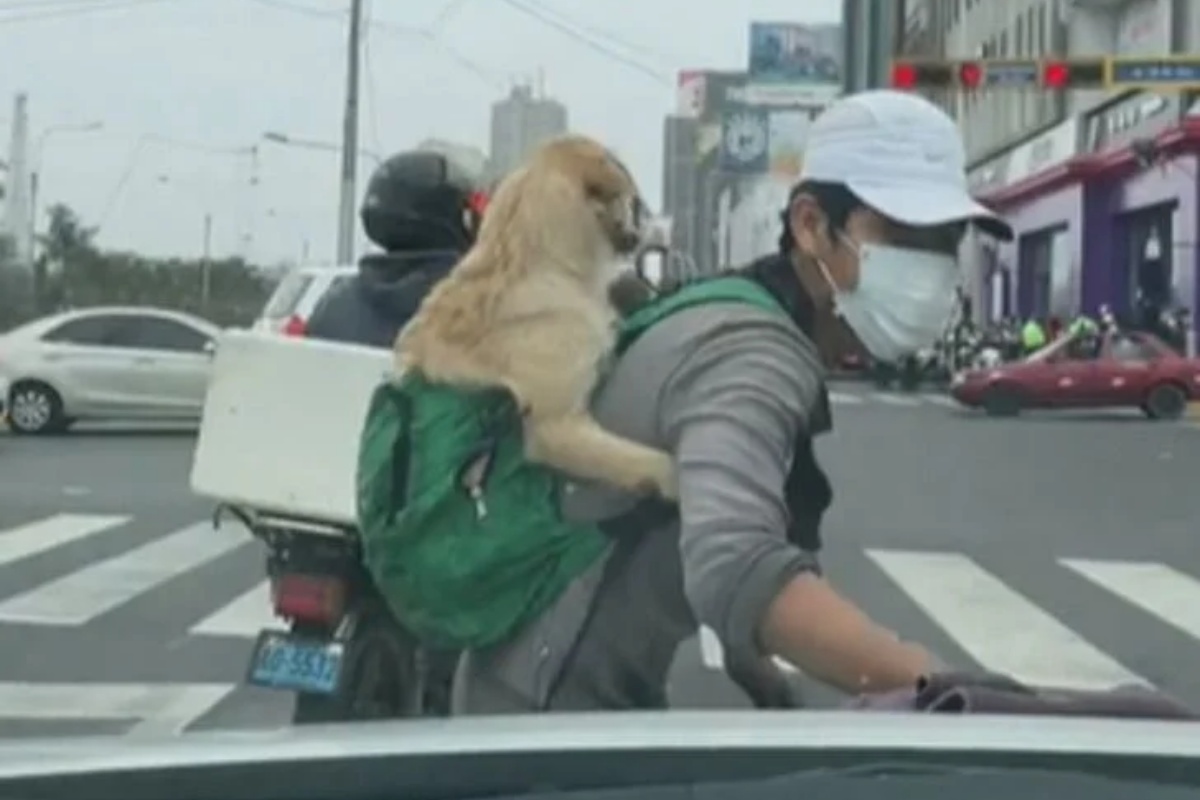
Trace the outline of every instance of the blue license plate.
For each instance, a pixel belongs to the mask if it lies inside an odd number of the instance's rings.
[[[344,645],[339,642],[304,638],[280,631],[262,631],[253,651],[248,678],[249,683],[274,689],[319,694],[333,694],[339,686],[344,656]]]

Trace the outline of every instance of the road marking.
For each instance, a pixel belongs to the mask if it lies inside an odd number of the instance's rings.
[[[867,554],[922,610],[980,665],[1029,683],[1062,688],[1105,689],[1124,684],[1148,684],[1142,679],[964,555],[951,553],[868,550]]]
[[[948,408],[961,408],[961,405],[950,396],[939,394],[928,393],[921,395],[922,400],[927,403]]]
[[[240,527],[214,528],[210,522],[195,524],[118,556],[99,562],[0,603],[0,620],[57,626],[80,626],[131,600],[136,596],[239,547],[249,541]]]
[[[875,399],[882,403],[890,405],[899,406],[910,407],[918,405],[920,401],[916,398],[908,395],[900,395],[883,392],[872,395]]]
[[[724,658],[723,647],[715,631],[706,626],[701,626],[698,635],[702,662],[708,669],[719,670],[724,670]],[[775,661],[778,667],[786,672],[794,673],[799,671],[795,666],[781,658],[775,657]]]
[[[129,733],[140,735],[162,734],[171,735],[181,732],[239,687],[235,684],[69,683],[46,683],[0,682],[0,718],[10,719],[63,720],[129,720],[138,722]]]
[[[130,516],[112,515],[60,514],[0,532],[0,566],[12,563],[130,522]]]
[[[1193,638],[1200,639],[1200,582],[1188,575],[1164,564],[1139,562],[1074,559],[1060,559],[1059,563],[1102,588],[1175,627]]]
[[[269,581],[265,580],[260,583],[211,615],[195,624],[188,632],[193,635],[225,636],[243,638],[255,638],[262,629],[277,626],[279,621],[272,611],[270,587]]]
[[[835,392],[830,391],[829,398],[831,403],[837,405],[858,405],[864,402],[862,397],[854,394]]]

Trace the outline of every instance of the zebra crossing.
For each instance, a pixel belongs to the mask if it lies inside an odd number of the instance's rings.
[[[132,721],[131,734],[165,734],[194,728],[217,707],[249,690],[239,686],[251,642],[262,628],[273,626],[268,586],[262,575],[262,547],[235,523],[215,529],[208,520],[157,532],[129,515],[60,513],[0,528],[0,719],[103,719]],[[939,635],[955,649],[957,666],[993,669],[1038,684],[1092,688],[1134,683],[1154,685],[1175,661],[1182,672],[1200,659],[1200,561],[1191,567],[1148,560],[1092,558],[1086,554],[1044,557],[1050,591],[1037,591],[977,554],[944,550],[866,548],[836,555],[830,573],[857,579],[844,591],[886,624],[892,609],[907,605],[922,621],[893,624],[905,636],[921,642]],[[100,628],[116,638],[104,643],[115,651],[128,650],[138,667],[136,681],[111,672],[98,675],[93,660]],[[722,651],[714,633],[700,631],[692,667],[721,680]],[[1080,615],[1103,603],[1120,603],[1127,622],[1111,635],[1094,624],[1079,632]],[[191,652],[200,672],[177,671],[180,660],[166,657],[157,675],[146,677],[154,661],[148,641],[164,653]],[[1169,654],[1146,653],[1140,638],[1152,630],[1151,643],[1176,637],[1182,650]],[[44,640],[68,654],[44,657],[78,670],[64,680],[63,665],[40,666],[38,642]],[[1151,656],[1161,662],[1154,680],[1138,671]],[[1123,652],[1111,652],[1113,640],[1120,638]],[[287,716],[282,710],[271,722],[282,725]]]
[[[844,390],[830,390],[829,395],[831,404],[838,407],[864,407],[905,408],[909,409],[926,408],[961,409],[962,407],[952,398],[944,393],[932,392],[898,392],[879,390],[848,391]]]

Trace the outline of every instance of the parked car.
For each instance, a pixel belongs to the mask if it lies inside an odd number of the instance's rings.
[[[343,267],[303,267],[289,272],[280,282],[265,305],[260,316],[251,329],[303,337],[309,318],[320,300],[332,289],[343,284],[356,274],[357,268],[353,266]]]
[[[1012,416],[1025,409],[1136,407],[1152,419],[1176,419],[1184,414],[1188,403],[1200,397],[1200,360],[1181,357],[1161,340],[1147,333],[1115,331],[1086,339],[1062,337],[1024,360],[960,373],[952,381],[950,392],[961,405],[982,408],[991,416]]]
[[[0,385],[6,385],[8,425],[15,434],[62,433],[78,420],[199,420],[204,402],[212,354],[221,329],[198,317],[175,311],[144,307],[95,307],[70,311],[39,319],[0,336]]]

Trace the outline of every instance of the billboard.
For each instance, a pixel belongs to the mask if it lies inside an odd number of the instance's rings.
[[[769,115],[768,158],[767,173],[784,179],[793,180],[798,178],[802,169],[804,148],[810,126],[816,115],[813,111],[806,109],[770,109]]]
[[[817,25],[783,22],[753,22],[750,27],[748,75],[753,83],[816,84],[841,85],[840,25]]]

